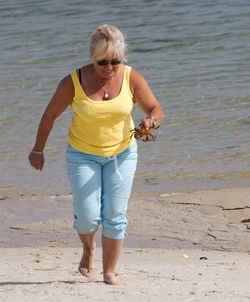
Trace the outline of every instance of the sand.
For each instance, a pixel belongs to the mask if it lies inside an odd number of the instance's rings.
[[[77,269],[81,254],[81,248],[77,237],[72,229],[71,206],[72,197],[70,195],[45,197],[39,196],[21,196],[17,197],[1,196],[0,205],[0,258],[0,301],[165,301],[250,301],[250,188],[230,188],[198,192],[174,193],[163,192],[132,196],[129,203],[128,218],[129,222],[128,231],[129,236],[125,239],[125,245],[117,267],[118,277],[128,283],[124,286],[112,286],[102,283],[102,272],[100,234],[97,240],[94,275],[90,278],[85,278],[78,273]]]

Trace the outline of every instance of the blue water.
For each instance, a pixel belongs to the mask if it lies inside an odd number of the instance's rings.
[[[165,111],[166,118],[157,132],[158,138],[156,142],[148,143],[139,142],[139,161],[133,189],[134,192],[169,191],[189,191],[234,186],[250,186],[250,82],[249,78],[250,62],[250,3],[246,0],[211,0],[197,1],[193,0],[127,1],[14,1],[0,2],[1,50],[0,73],[1,104],[0,119],[0,167],[2,172],[0,179],[0,194],[64,194],[70,192],[66,174],[64,157],[67,132],[72,115],[69,108],[57,120],[47,143],[45,169],[41,174],[28,166],[27,156],[34,143],[37,127],[42,114],[59,81],[72,70],[89,62],[88,49],[90,35],[100,25],[106,23],[115,25],[125,34],[128,45],[128,63],[144,75]],[[137,125],[144,115],[136,106],[134,113],[134,119]]]

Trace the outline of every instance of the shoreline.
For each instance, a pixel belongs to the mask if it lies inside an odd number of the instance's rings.
[[[128,225],[127,230],[128,236],[125,241],[125,247],[132,248],[172,248],[176,249],[187,248],[245,252],[250,251],[250,241],[249,237],[250,227],[250,187],[243,188],[232,188],[180,193],[156,193],[132,194],[128,205]],[[14,198],[0,199],[0,247],[23,247],[28,246],[32,247],[41,246],[56,246],[75,247],[79,246],[79,240],[72,226],[72,195],[62,195],[60,196],[21,196]],[[97,237],[97,245],[100,246],[100,237],[101,229]]]

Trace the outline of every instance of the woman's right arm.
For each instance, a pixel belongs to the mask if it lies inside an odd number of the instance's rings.
[[[45,111],[42,117],[38,128],[36,140],[33,148],[28,157],[30,163],[33,168],[37,169],[42,171],[44,164],[44,160],[43,151],[49,135],[54,123],[55,119],[62,114],[71,103],[74,96],[74,86],[70,75],[68,75],[60,82]],[[37,151],[39,153],[34,153],[33,151]]]

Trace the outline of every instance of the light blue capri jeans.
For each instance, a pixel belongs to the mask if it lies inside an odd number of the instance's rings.
[[[68,145],[66,154],[67,170],[73,196],[74,216],[74,228],[81,234],[87,234],[91,233],[97,229],[100,223],[102,224],[102,231],[104,236],[113,239],[121,239],[127,236],[125,231],[127,224],[127,220],[126,216],[128,200],[130,196],[134,176],[137,162],[137,144],[136,141],[133,145],[121,153],[115,156],[108,157],[84,153],[79,151]]]

